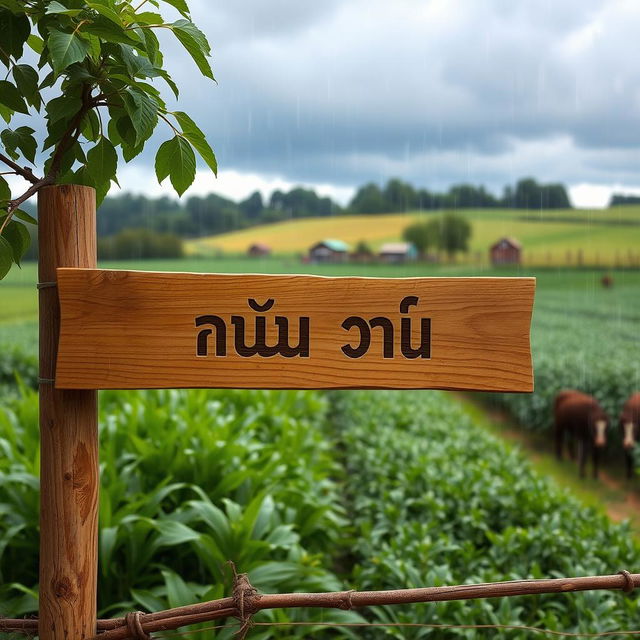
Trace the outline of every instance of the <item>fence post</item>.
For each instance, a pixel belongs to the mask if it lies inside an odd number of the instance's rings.
[[[56,390],[53,385],[60,319],[58,294],[55,285],[57,267],[97,267],[95,191],[89,187],[74,185],[47,186],[38,193],[39,241],[39,282],[40,382],[39,389],[41,456],[39,640],[78,640],[93,636],[96,631],[98,505],[99,476],[98,468],[97,397],[96,391]]]

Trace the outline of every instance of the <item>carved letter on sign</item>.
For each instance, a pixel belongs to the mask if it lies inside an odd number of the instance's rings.
[[[57,269],[61,311],[61,328],[55,387],[67,389],[202,388],[430,388],[490,391],[533,391],[533,381],[529,335],[535,285],[534,278],[331,278],[297,275],[233,275],[120,271],[87,269]]]

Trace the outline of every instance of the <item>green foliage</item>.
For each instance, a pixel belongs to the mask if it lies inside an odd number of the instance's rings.
[[[518,181],[514,190],[506,189],[504,198],[508,206],[524,209],[556,209],[571,208],[569,197],[563,184],[549,184],[545,185],[537,183],[533,178],[525,178]]]
[[[414,245],[421,256],[424,256],[430,246],[432,247],[436,246],[438,237],[437,230],[434,226],[432,221],[426,222],[417,222],[410,225],[403,230],[403,239],[408,242]]]
[[[116,197],[107,197],[100,206],[97,223],[99,236],[113,235],[123,230],[144,227],[156,231],[174,233],[184,238],[191,238],[218,234],[259,224],[293,218],[334,215],[341,211],[340,207],[329,198],[320,197],[312,190],[293,188],[288,192],[274,191],[266,205],[258,191],[244,200],[237,202],[213,193],[206,196],[192,196],[183,204],[166,197],[149,198],[142,195],[122,194]],[[179,141],[175,139],[165,143],[157,158],[156,171],[161,180],[167,177],[167,172],[173,164],[181,164],[183,173],[188,176],[194,169],[193,157],[184,155]],[[189,141],[195,149],[199,150],[199,136],[204,135],[181,113],[180,118]],[[179,180],[184,176],[177,171],[172,179]],[[212,155],[207,162],[216,163]],[[182,183],[176,182],[176,186],[180,187]]]
[[[396,178],[391,178],[383,188],[371,182],[359,188],[350,203],[349,209],[355,213],[381,213],[404,212],[414,210],[437,210],[448,209],[509,207],[539,209],[558,209],[571,207],[565,187],[561,184],[540,184],[530,178],[519,180],[514,189],[510,186],[505,187],[503,196],[499,198],[488,192],[485,187],[468,184],[460,184],[452,185],[447,192],[433,192],[426,189],[418,189]]]
[[[339,392],[334,397],[335,432],[340,437],[348,473],[347,508],[355,524],[353,586],[358,589],[383,589],[478,582],[610,573],[633,562],[639,550],[626,525],[614,525],[602,514],[582,506],[533,471],[521,455],[480,429],[451,398],[440,392]],[[634,628],[637,612],[637,596],[630,598],[619,592],[594,592],[405,606],[372,609],[371,618],[383,622],[534,625],[562,631],[595,632]],[[388,629],[386,634],[398,638],[422,638],[435,632],[425,629]],[[529,632],[492,632],[492,637],[530,638]],[[437,638],[475,637],[463,631],[439,631]],[[380,638],[380,630],[373,628],[361,637]]]
[[[368,256],[373,257],[374,253],[369,244],[365,240],[360,240],[356,245],[354,252],[355,255],[360,256]]]
[[[4,152],[0,158],[13,172],[31,182],[32,186],[22,195],[12,199],[5,179],[0,176],[0,278],[23,256],[29,235],[23,223],[12,219],[19,204],[45,184],[77,183],[95,187],[99,203],[117,179],[118,155],[128,162],[140,153],[161,119],[171,127],[172,137],[160,146],[156,155],[157,174],[160,182],[168,176],[179,196],[191,185],[195,177],[197,152],[213,172],[218,171],[215,156],[203,133],[186,113],[169,109],[158,87],[151,83],[161,79],[177,97],[179,89],[166,71],[156,32],[160,29],[171,32],[186,50],[202,74],[213,80],[213,74],[209,63],[210,47],[205,36],[191,20],[188,6],[184,0],[151,0],[134,5],[116,0],[52,0],[24,3],[13,0],[0,0],[0,62],[9,72],[0,82],[0,116],[10,125],[15,112],[46,119],[47,137],[40,146],[40,154],[44,154],[44,176],[38,179],[32,170],[21,165],[25,161],[33,165],[37,160],[38,144],[33,127],[5,128],[0,134]],[[39,55],[37,69],[23,60],[26,46]],[[179,12],[180,20],[168,21],[162,14],[167,10]]]
[[[133,609],[158,610],[230,594],[232,575],[226,562],[233,559],[239,571],[247,571],[256,587],[268,592],[341,590],[344,586],[331,571],[331,551],[340,538],[345,519],[336,478],[341,473],[332,455],[332,444],[320,430],[328,405],[321,395],[309,392],[211,391],[166,391],[158,392],[103,392],[100,399],[100,456],[101,462],[99,615],[109,616]],[[0,615],[22,615],[36,611],[38,537],[38,414],[36,393],[23,388],[23,396],[0,411],[0,567]],[[357,614],[330,616],[323,612],[296,611],[284,618],[359,621]],[[261,619],[269,620],[273,614],[265,613]]]
[[[638,324],[640,320],[640,302],[636,284],[625,285],[618,281],[612,290],[604,290],[595,277],[593,287],[583,292],[571,288],[540,294],[535,304],[532,337],[532,349],[534,358],[535,390],[534,394],[506,394],[495,397],[497,401],[508,408],[525,427],[540,431],[551,430],[553,424],[552,409],[555,396],[562,389],[577,389],[595,396],[611,418],[611,426],[608,433],[608,445],[619,457],[621,448],[621,436],[617,427],[618,418],[625,400],[640,387],[640,365],[635,355],[638,351]]]
[[[19,345],[3,342],[0,346],[2,354],[0,358],[0,396],[4,399],[8,393],[9,389],[15,388],[17,379],[21,385],[27,386],[35,389],[37,385],[37,369],[38,361],[35,353]]]
[[[614,192],[611,196],[609,203],[609,207],[619,206],[634,205],[640,205],[640,196],[615,193]]]
[[[456,252],[461,251],[465,252],[468,251],[468,244],[473,231],[470,223],[466,217],[451,213],[446,213],[438,219],[431,222],[431,227],[432,231],[436,238],[436,242],[439,249],[447,253],[450,258],[454,256]]]
[[[146,229],[126,229],[113,236],[98,239],[98,257],[102,260],[143,259],[164,258],[175,259],[183,257],[183,246],[181,238],[171,233],[161,233]]]

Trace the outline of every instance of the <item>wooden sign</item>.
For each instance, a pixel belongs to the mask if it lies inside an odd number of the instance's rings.
[[[207,388],[424,388],[529,392],[534,389],[529,336],[535,285],[534,278],[428,278],[386,279],[349,277],[331,278],[301,275],[232,275],[122,271],[58,268],[58,285],[61,308],[61,327],[55,387],[64,389]]]

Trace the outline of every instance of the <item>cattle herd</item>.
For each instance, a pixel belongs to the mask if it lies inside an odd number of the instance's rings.
[[[557,394],[554,404],[554,423],[556,454],[562,460],[563,449],[566,442],[570,458],[575,459],[577,453],[580,472],[580,476],[584,477],[587,460],[590,453],[593,465],[593,477],[598,478],[599,452],[605,447],[610,423],[610,419],[593,396],[574,390],[564,390]],[[619,419],[619,428],[625,457],[627,477],[631,478],[633,474],[633,449],[640,436],[640,391],[631,395],[622,408]]]

